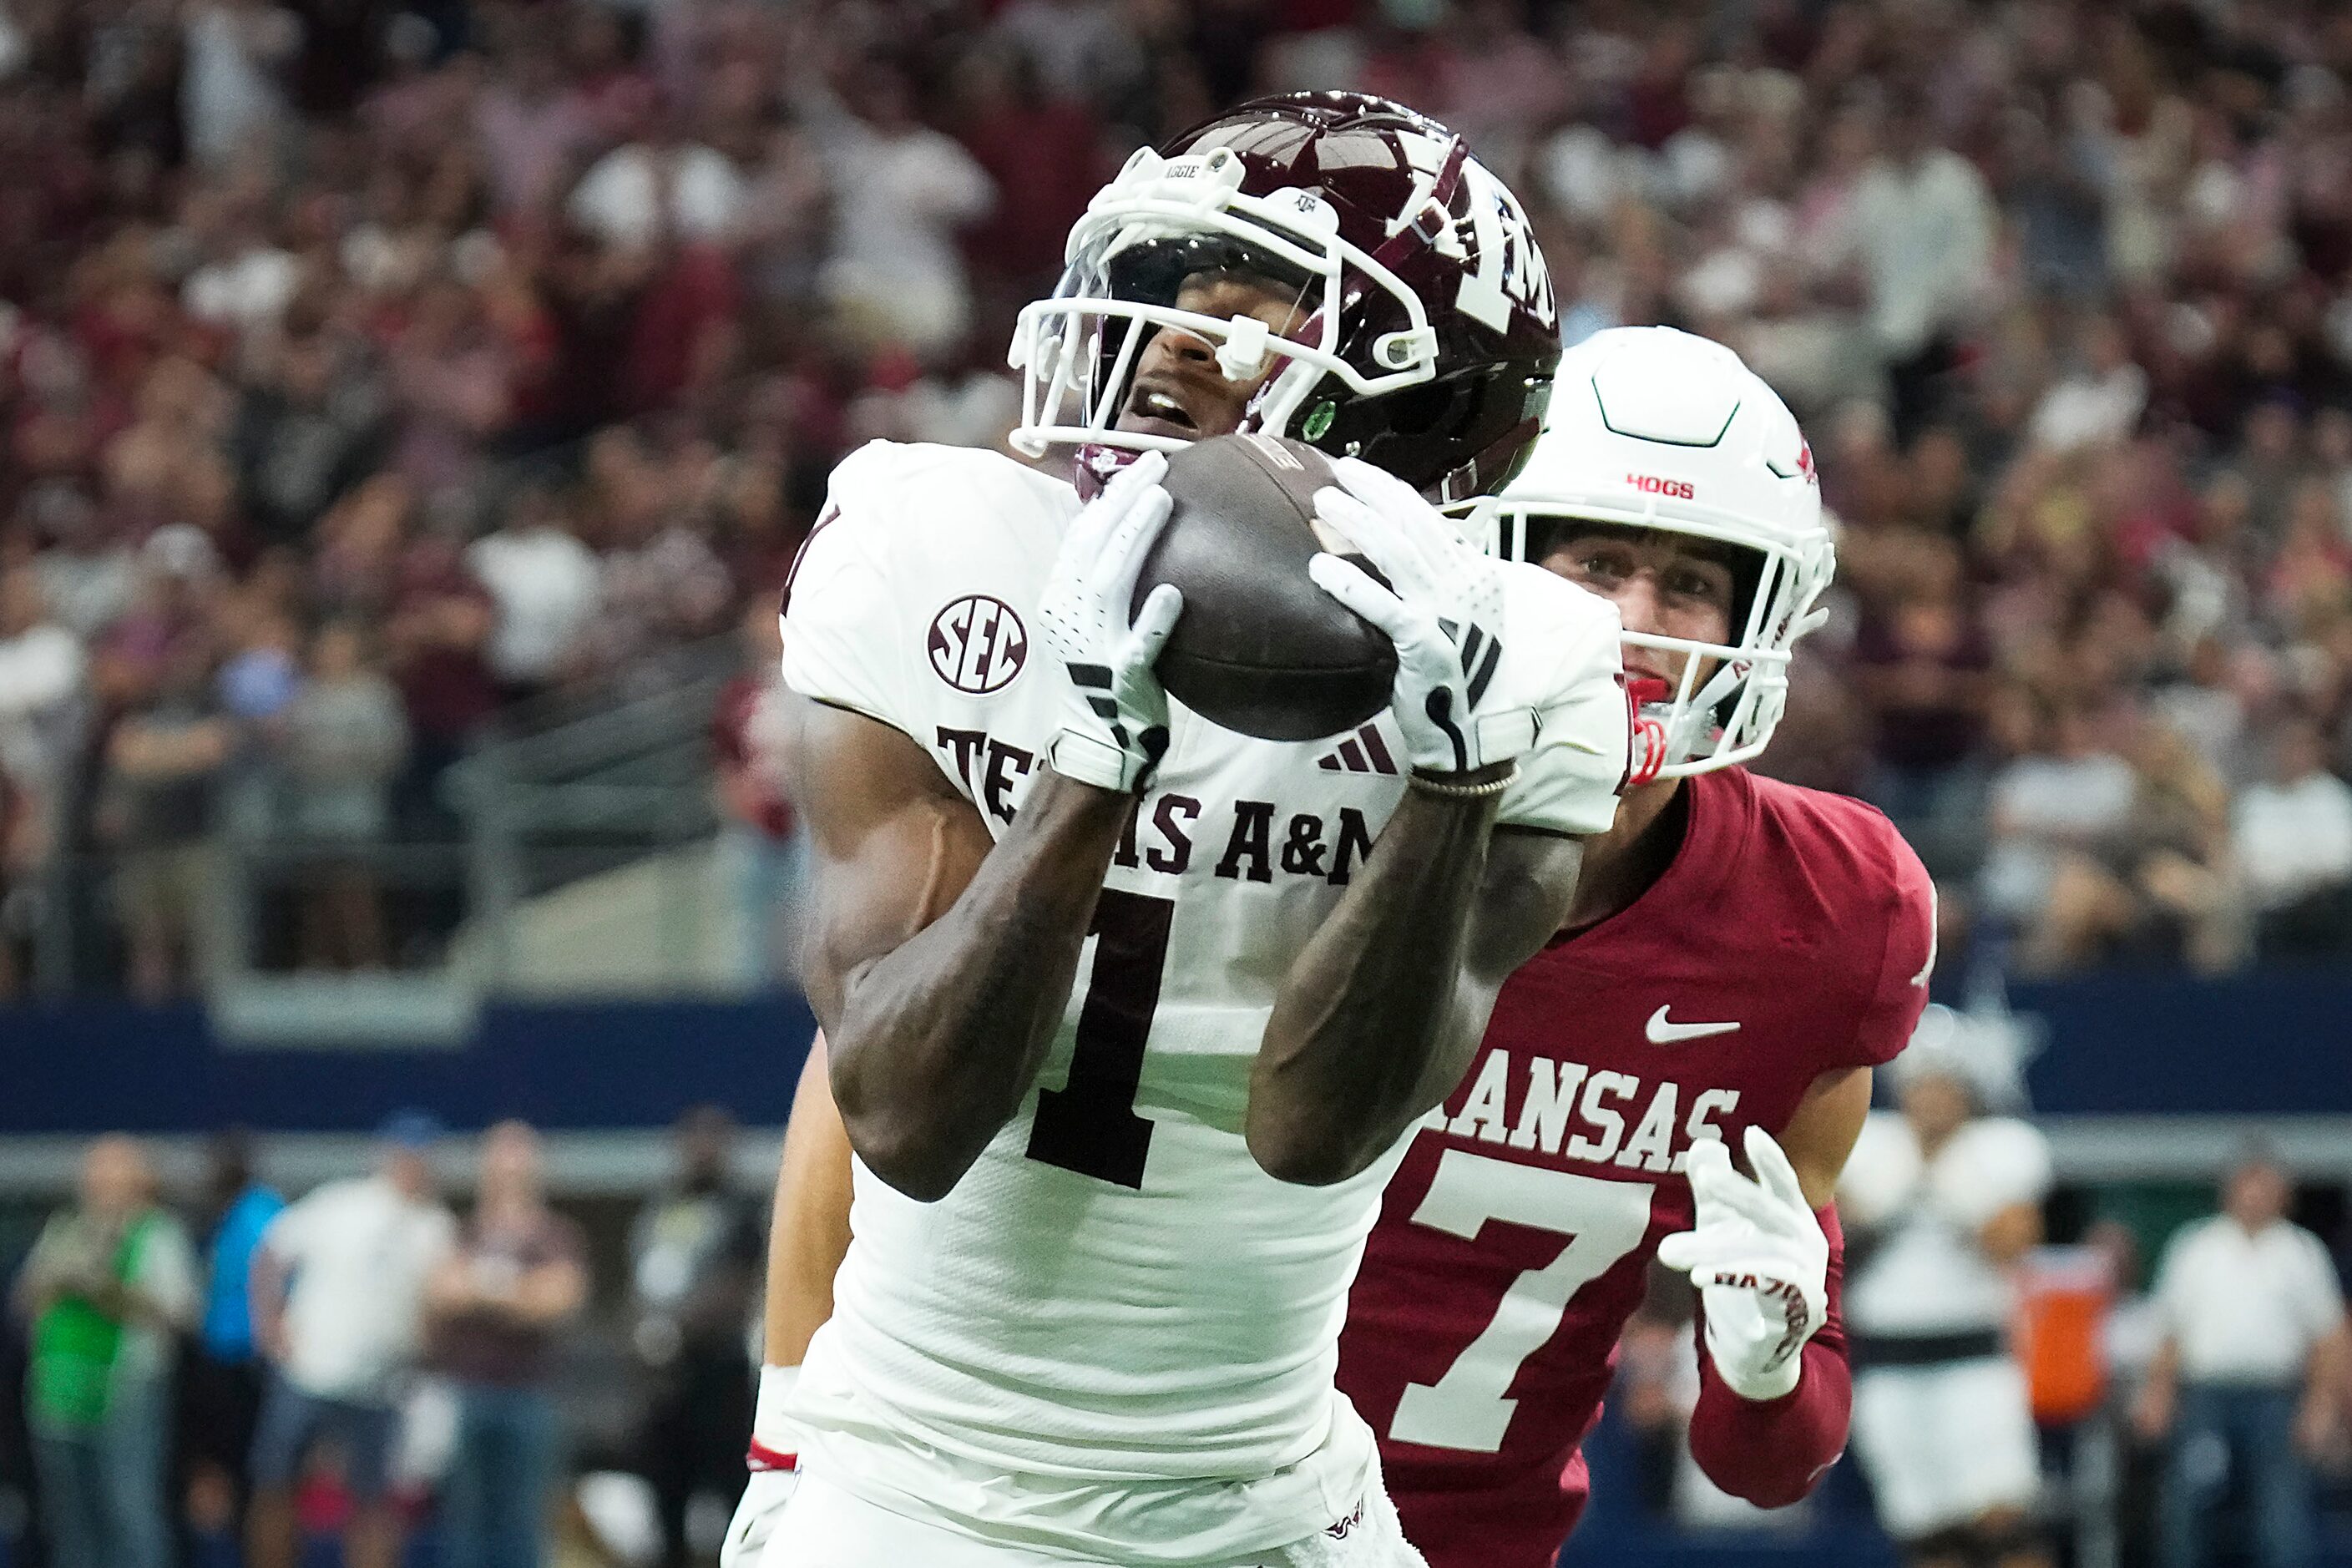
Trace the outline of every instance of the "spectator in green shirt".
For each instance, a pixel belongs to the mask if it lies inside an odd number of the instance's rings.
[[[164,1488],[170,1385],[175,1337],[193,1319],[196,1295],[193,1252],[180,1223],[155,1205],[153,1177],[142,1146],[125,1135],[97,1139],[84,1156],[77,1204],[47,1221],[18,1280],[16,1299],[32,1336],[26,1396],[52,1568],[165,1568],[172,1542]]]

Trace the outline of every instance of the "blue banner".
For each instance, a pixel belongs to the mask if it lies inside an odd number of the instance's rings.
[[[790,995],[751,1001],[488,1005],[471,1042],[457,1049],[237,1047],[215,1038],[199,1007],[146,1009],[121,1003],[20,1007],[0,1013],[7,1045],[0,1059],[0,1133],[80,1133],[115,1128],[150,1132],[193,1131],[239,1122],[263,1131],[364,1131],[394,1108],[420,1106],[463,1128],[519,1115],[546,1128],[590,1130],[663,1127],[685,1107],[716,1101],[754,1126],[781,1124],[814,1025],[804,1000]],[[2081,1114],[2352,1114],[2352,973],[2311,972],[2255,974],[2219,981],[2157,974],[2116,974],[2014,986],[2013,1009],[2039,1021],[2044,1042],[2028,1074],[2038,1111]]]

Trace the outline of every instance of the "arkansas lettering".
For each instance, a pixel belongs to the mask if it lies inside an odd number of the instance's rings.
[[[1683,1171],[1689,1147],[1699,1139],[1721,1139],[1739,1100],[1738,1090],[1704,1087],[1693,1092],[1671,1079],[1648,1082],[1636,1075],[1495,1049],[1487,1052],[1455,1111],[1441,1106],[1423,1118],[1422,1127],[1465,1139],[1590,1163],[1660,1173]]]

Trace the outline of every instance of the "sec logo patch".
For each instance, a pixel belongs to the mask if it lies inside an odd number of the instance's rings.
[[[1028,637],[1022,621],[1010,606],[989,595],[971,595],[950,603],[934,617],[927,640],[928,657],[936,674],[956,690],[984,696],[1003,689],[1019,674],[1027,658]]]

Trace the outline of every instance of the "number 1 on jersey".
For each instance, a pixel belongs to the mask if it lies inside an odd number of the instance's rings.
[[[1488,1219],[1503,1220],[1569,1236],[1568,1243],[1549,1266],[1522,1272],[1503,1297],[1493,1320],[1433,1384],[1408,1384],[1389,1427],[1392,1440],[1489,1454],[1499,1450],[1517,1404],[1507,1394],[1523,1363],[1556,1334],[1575,1292],[1601,1276],[1639,1244],[1649,1227],[1654,1187],[1647,1183],[1616,1182],[1450,1149],[1444,1153],[1412,1220],[1473,1241]]]
[[[1135,1189],[1140,1189],[1153,1125],[1133,1110],[1145,1048],[1159,995],[1174,906],[1171,900],[1106,888],[1098,895],[1092,928],[1097,942],[1064,1088],[1040,1090],[1025,1153],[1028,1158]]]

